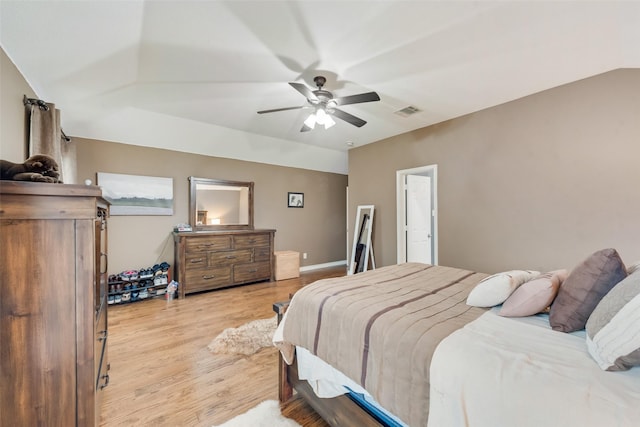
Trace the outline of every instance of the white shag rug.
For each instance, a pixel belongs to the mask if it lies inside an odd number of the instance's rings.
[[[275,400],[267,400],[246,412],[220,425],[212,427],[302,427],[296,422],[281,415],[279,402]]]
[[[255,320],[236,328],[227,328],[215,338],[213,340],[208,347],[211,352],[218,354],[232,354],[251,355],[263,348],[273,346],[272,339],[277,326],[277,315],[271,318]]]

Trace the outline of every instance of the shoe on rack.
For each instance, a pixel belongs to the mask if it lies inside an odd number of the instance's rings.
[[[168,274],[168,272],[170,265],[166,262],[162,262],[160,265],[161,270],[164,275]]]
[[[148,269],[141,269],[139,272],[139,278],[142,279],[147,279],[153,277],[153,270],[150,268],[146,268]]]
[[[154,286],[168,285],[168,277],[165,275],[158,275],[160,276],[156,276],[154,280]]]

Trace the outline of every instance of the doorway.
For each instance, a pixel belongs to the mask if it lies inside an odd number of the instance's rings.
[[[420,262],[437,265],[438,261],[437,226],[437,165],[431,165],[410,169],[396,171],[397,191],[397,263],[412,262]]]

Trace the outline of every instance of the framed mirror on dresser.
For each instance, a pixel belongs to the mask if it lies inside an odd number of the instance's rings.
[[[189,177],[189,220],[193,231],[174,232],[175,274],[181,299],[188,294],[261,281],[273,280],[274,239],[275,229],[254,229],[254,183],[193,177]]]
[[[188,178],[190,183],[189,194],[189,221],[194,231],[217,230],[253,229],[254,225],[253,199],[254,183],[192,177]]]

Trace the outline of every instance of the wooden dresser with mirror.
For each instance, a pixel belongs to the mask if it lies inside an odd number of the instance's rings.
[[[27,182],[0,181],[0,281],[2,285],[0,300],[0,404],[1,424],[9,426],[82,426],[99,425],[101,396],[109,381],[107,350],[107,229],[108,205],[97,186],[88,186]]]
[[[179,290],[181,299],[188,294],[231,286],[273,279],[274,236],[276,231],[272,229],[254,229],[253,182],[243,182],[190,177],[190,192],[189,219],[193,232],[174,232],[175,264],[175,278],[180,283]]]

